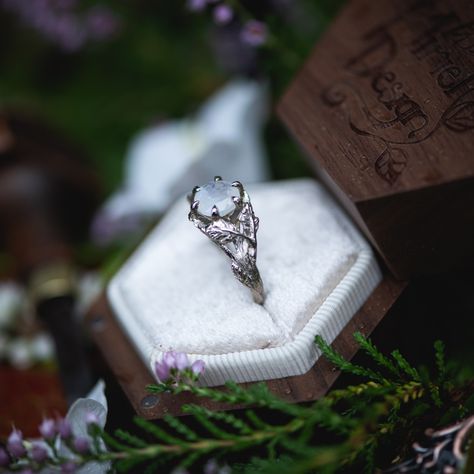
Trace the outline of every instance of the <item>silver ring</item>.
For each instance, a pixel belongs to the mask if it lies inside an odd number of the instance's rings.
[[[188,218],[194,225],[224,251],[231,260],[232,271],[237,279],[251,290],[255,302],[262,305],[264,301],[264,287],[256,265],[257,251],[257,242],[256,235],[260,221],[255,215],[247,192],[239,181],[230,182],[224,181],[221,177],[215,176],[214,181],[202,186],[196,186],[189,197],[191,206]]]

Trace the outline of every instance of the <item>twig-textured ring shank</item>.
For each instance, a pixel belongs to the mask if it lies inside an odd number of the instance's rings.
[[[237,181],[231,183],[224,181],[217,175],[213,181],[201,187],[197,186],[193,189],[190,197],[191,207],[189,214],[189,220],[202,232],[224,251],[230,259],[233,272],[237,279],[251,290],[256,303],[263,304],[264,298],[264,287],[256,265],[257,251],[257,241],[256,236],[259,224],[259,220],[254,214],[250,199],[242,184]]]

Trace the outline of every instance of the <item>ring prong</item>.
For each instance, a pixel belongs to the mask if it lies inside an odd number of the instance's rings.
[[[192,191],[194,194],[198,192],[199,190],[200,192],[201,187],[199,186],[195,186]]]
[[[241,182],[239,181],[234,181],[233,183],[232,181],[232,186],[238,189],[240,194],[240,198],[243,200],[245,196],[245,191],[243,186]]]
[[[199,201],[198,200],[194,200],[196,201],[193,201],[191,205],[191,209],[194,211],[197,211],[199,205]]]
[[[222,177],[220,176],[215,176],[214,179],[215,182],[222,181]]]
[[[212,209],[211,216],[214,218],[220,217],[218,207],[214,205]]]

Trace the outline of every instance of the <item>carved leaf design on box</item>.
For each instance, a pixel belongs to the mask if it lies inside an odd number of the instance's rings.
[[[462,132],[474,129],[474,102],[472,101],[460,103],[453,107],[443,119],[444,125],[451,130],[458,132]]]
[[[393,148],[387,147],[383,153],[378,157],[375,163],[375,170],[379,176],[390,184],[394,183],[405,168],[407,164],[407,159],[404,151],[399,148]]]

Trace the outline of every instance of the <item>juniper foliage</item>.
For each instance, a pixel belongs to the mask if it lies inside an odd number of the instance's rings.
[[[122,459],[116,465],[118,469],[128,470],[128,459],[154,463],[164,456],[168,464],[173,459],[176,465],[186,468],[207,459],[231,459],[232,472],[247,473],[278,473],[339,472],[351,467],[360,472],[370,473],[381,467],[380,460],[405,454],[401,452],[386,453],[386,446],[403,437],[406,445],[415,440],[429,422],[433,427],[448,410],[451,414],[452,421],[473,412],[474,407],[463,404],[468,400],[472,383],[460,386],[450,374],[445,358],[444,344],[439,340],[434,343],[434,363],[436,371],[430,374],[411,365],[399,351],[394,351],[388,356],[379,351],[372,341],[357,332],[353,336],[361,348],[381,369],[376,370],[347,361],[318,335],[314,340],[322,354],[340,370],[360,378],[360,383],[335,390],[311,404],[298,405],[285,402],[273,395],[262,382],[245,389],[233,382],[228,382],[225,390],[181,384],[171,388],[163,385],[150,385],[148,391],[158,393],[170,390],[174,393],[190,392],[202,398],[237,406],[247,405],[247,410],[215,412],[193,404],[184,406],[183,410],[190,418],[165,417],[166,429],[139,418],[134,421],[146,434],[142,441],[135,435],[116,432],[114,438],[103,432],[105,439],[112,451],[107,456],[111,459]],[[125,451],[115,444],[117,438],[128,447]],[[234,454],[238,452],[244,453],[240,457],[250,461],[242,463]],[[262,409],[266,411],[267,416],[262,416]],[[191,425],[200,429],[191,429]]]
[[[359,383],[330,391],[326,396],[310,404],[292,404],[282,400],[271,393],[265,384],[260,383],[244,388],[231,381],[226,384],[225,390],[197,386],[191,382],[180,382],[175,385],[161,384],[147,386],[151,393],[171,392],[175,394],[188,392],[202,398],[246,409],[216,412],[195,404],[184,405],[182,411],[190,416],[180,418],[167,415],[158,424],[138,417],[134,420],[137,429],[133,433],[120,429],[111,434],[95,425],[90,426],[90,433],[94,440],[93,447],[85,456],[77,453],[76,462],[83,465],[93,461],[112,461],[113,468],[120,472],[167,472],[178,466],[184,469],[200,468],[210,460],[215,464],[228,463],[232,472],[244,474],[257,473],[335,473],[351,469],[355,472],[371,473],[386,466],[387,461],[406,454],[401,448],[390,452],[390,447],[408,446],[419,437],[427,426],[437,427],[442,423],[454,421],[474,412],[473,381],[457,381],[451,365],[446,363],[444,344],[437,340],[434,344],[434,371],[413,367],[399,351],[394,351],[388,356],[379,351],[375,344],[358,332],[353,337],[379,370],[355,364],[346,360],[318,335],[315,342],[322,354],[340,370],[358,378]],[[58,456],[48,461],[48,466],[60,466],[65,460]],[[25,463],[15,461],[8,468],[14,471],[24,469]]]

